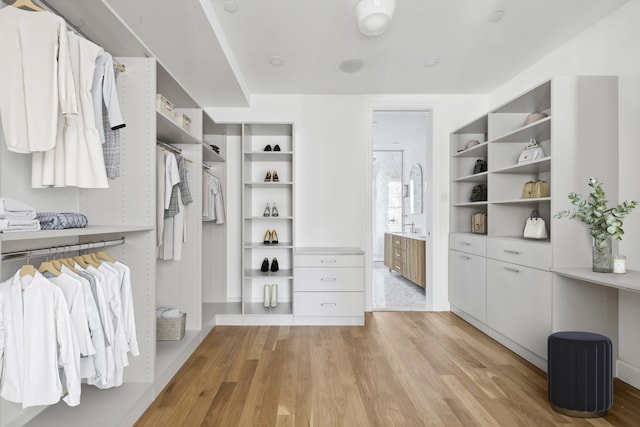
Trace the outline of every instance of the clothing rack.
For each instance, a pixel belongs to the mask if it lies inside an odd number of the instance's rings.
[[[203,163],[202,165],[203,169],[208,170],[212,170],[212,166],[206,163]]]
[[[33,0],[33,2],[39,6],[47,11],[56,15],[63,19],[66,23],[68,28],[76,34],[88,40],[97,45],[95,42],[88,37],[81,31],[79,26],[75,25],[59,12],[44,0]],[[125,72],[126,69],[124,64],[121,63],[115,59],[113,59],[114,70],[118,72]]]
[[[61,253],[99,248],[111,246],[121,245],[125,243],[125,238],[123,237],[119,239],[91,243],[87,243],[68,245],[64,245],[47,248],[36,249],[3,253],[0,260],[2,261],[36,257]]]
[[[174,145],[165,142],[158,139],[157,138],[156,143],[159,147],[160,147],[175,154],[178,154],[182,155],[182,149],[174,146]],[[193,163],[193,161],[183,156],[184,160],[189,163]]]

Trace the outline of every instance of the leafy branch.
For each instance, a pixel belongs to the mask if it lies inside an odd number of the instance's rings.
[[[608,208],[606,196],[602,186],[598,179],[593,177],[589,179],[588,185],[593,189],[586,199],[581,195],[572,192],[567,196],[575,207],[571,210],[564,210],[553,216],[559,218],[577,219],[590,227],[590,232],[599,246],[608,237],[612,237],[618,240],[622,240],[622,236],[624,232],[622,228],[624,217],[632,211],[639,203],[634,200],[630,201],[625,201],[612,208]]]

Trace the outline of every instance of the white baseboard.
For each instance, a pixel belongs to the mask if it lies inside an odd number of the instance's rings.
[[[616,377],[634,387],[640,389],[640,367],[635,366],[623,361],[618,359],[616,362]]]

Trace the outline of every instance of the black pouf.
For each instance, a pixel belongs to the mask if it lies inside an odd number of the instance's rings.
[[[548,399],[554,410],[565,415],[587,418],[605,416],[612,405],[613,399],[612,344],[608,337],[596,333],[570,331],[553,333],[548,339]]]

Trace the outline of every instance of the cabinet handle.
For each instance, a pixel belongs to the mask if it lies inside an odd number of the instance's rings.
[[[459,257],[465,260],[470,260],[470,257],[461,255],[459,255]]]
[[[504,252],[510,254],[519,255],[520,253],[519,251],[511,250],[509,250],[505,249]]]
[[[468,242],[459,242],[460,245],[466,246],[470,246],[472,244]]]
[[[335,278],[328,277],[324,278],[320,278],[321,282],[336,282],[337,279]]]
[[[504,270],[511,272],[518,273],[520,273],[520,270],[508,267],[504,267]]]
[[[335,307],[338,305],[335,303],[321,303],[320,305],[323,307]]]
[[[398,253],[396,253],[395,256],[400,257],[400,254]]]
[[[401,243],[400,242],[399,240],[394,242],[397,244]]]
[[[338,261],[335,259],[323,259],[322,258],[321,263],[335,263]]]

